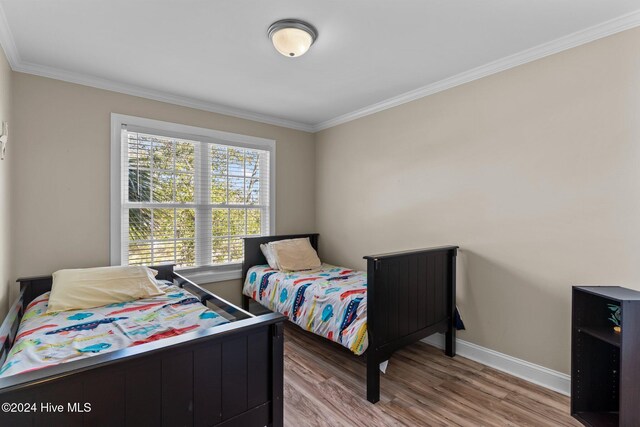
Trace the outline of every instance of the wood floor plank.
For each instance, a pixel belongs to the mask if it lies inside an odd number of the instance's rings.
[[[365,359],[354,355],[337,344],[310,334],[291,324],[285,326],[285,384],[284,397],[285,427],[328,426],[458,426],[466,427],[485,426],[581,426],[569,414],[569,401],[568,397],[461,357],[449,358],[440,350],[423,343],[415,343],[395,353],[390,360],[386,374],[381,375],[381,401],[374,405],[365,399]]]
[[[479,375],[491,383],[508,391],[510,395],[517,394],[521,395],[532,401],[538,402],[549,407],[553,407],[561,411],[566,409],[570,404],[569,396],[565,396],[545,388],[496,370],[487,368],[482,370]]]
[[[340,424],[329,413],[328,417],[323,412],[326,408],[316,404],[315,398],[309,398],[303,393],[289,382],[285,382],[284,387],[284,417],[285,425],[290,426],[330,426]]]
[[[551,419],[557,426],[573,426],[575,423],[564,420],[565,408],[559,409],[557,407],[544,404],[530,399],[524,396],[515,393],[510,395],[506,399],[506,401],[527,411],[536,413],[543,417]]]
[[[407,402],[413,402],[411,406],[424,408],[422,409],[438,415],[440,421],[446,420],[446,425],[457,425],[467,427],[474,427],[478,425],[476,419],[476,409],[461,404],[454,407],[450,401],[451,397],[444,394],[440,388],[435,388],[428,393],[416,393],[411,390],[403,390],[398,393],[399,398]],[[491,415],[484,418],[484,425],[491,426],[499,426],[504,425],[504,419]]]
[[[437,426],[445,426],[456,425],[449,423],[445,420],[435,415],[425,411],[421,412],[415,410],[415,407],[399,399],[395,399],[384,405],[387,414],[393,417],[398,421],[399,425],[406,426],[416,426],[420,425]]]

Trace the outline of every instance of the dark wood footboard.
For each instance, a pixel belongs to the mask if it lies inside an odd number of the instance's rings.
[[[458,246],[445,246],[436,248],[416,250],[364,257],[368,262],[367,320],[369,345],[367,351],[367,399],[373,403],[378,402],[380,393],[379,378],[379,364],[388,359],[394,351],[436,333],[446,333],[445,353],[452,358],[455,354],[456,260]]]
[[[235,314],[240,320],[195,332],[153,342],[0,379],[0,403],[5,405],[0,413],[0,426],[33,426],[37,425],[84,426],[283,426],[283,316],[276,314],[253,317],[176,274],[162,278],[173,279],[198,296],[205,303],[215,301],[215,305],[229,314]],[[26,300],[32,300],[36,291],[30,290],[27,282],[46,288],[46,277],[24,280],[21,296],[11,309],[21,313]],[[15,337],[13,317],[8,317],[5,323],[9,342]]]

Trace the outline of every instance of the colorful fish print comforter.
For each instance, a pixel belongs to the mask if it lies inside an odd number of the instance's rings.
[[[318,269],[313,271],[288,273],[274,270],[266,266],[254,266],[248,271],[243,293],[273,311],[281,313],[301,327],[307,330],[336,342],[348,348],[357,355],[363,354],[368,345],[366,316],[367,308],[367,273],[324,264]]]
[[[223,324],[229,321],[201,304],[192,294],[176,286],[161,285],[164,295],[133,301],[113,304],[92,309],[47,313],[49,293],[42,294],[29,304],[21,321],[14,344],[0,372],[2,377],[39,369],[53,365],[145,343]]]

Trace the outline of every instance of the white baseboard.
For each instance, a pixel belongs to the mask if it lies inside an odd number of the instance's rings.
[[[571,380],[569,375],[504,354],[457,338],[456,343],[456,354],[514,376],[563,394],[569,396],[571,387]],[[444,348],[445,339],[443,334],[435,334],[422,340],[424,342],[438,348]]]

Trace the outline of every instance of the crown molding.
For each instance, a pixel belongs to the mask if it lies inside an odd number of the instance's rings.
[[[342,124],[440,92],[476,80],[579,46],[623,31],[640,26],[640,9],[591,27],[517,53],[422,87],[351,112],[317,124],[313,126],[313,131],[316,132]]]
[[[21,62],[11,68],[15,71],[40,76],[125,94],[172,104],[211,112],[272,125],[308,132],[313,132],[313,125],[302,123],[231,107],[157,90],[149,89],[135,85],[126,84],[84,74],[26,62]]]
[[[209,102],[134,85],[116,82],[111,80],[27,62],[21,59],[3,9],[0,2],[0,42],[11,68],[15,71],[69,82],[130,95],[263,123],[313,133],[326,129],[456,87],[563,51],[633,28],[640,26],[640,10],[618,17],[602,23],[472,69],[439,81],[316,124],[308,124]]]

